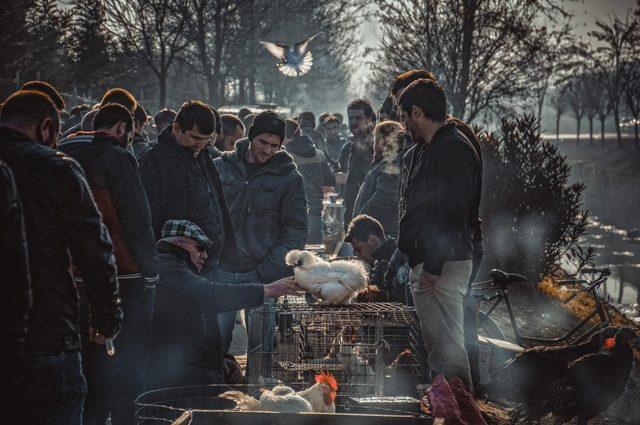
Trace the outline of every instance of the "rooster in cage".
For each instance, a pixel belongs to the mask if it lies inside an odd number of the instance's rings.
[[[321,303],[325,305],[332,305],[349,304],[355,299],[358,293],[367,287],[368,279],[368,273],[364,263],[358,260],[339,260],[328,262],[308,251],[300,250],[293,250],[286,253],[285,260],[287,265],[294,268],[294,273],[297,283],[315,297],[321,299]]]
[[[312,412],[319,413],[335,413],[335,400],[339,386],[333,375],[325,372],[315,376],[315,384],[307,389],[297,392],[287,386],[279,385],[270,390],[263,390],[259,400],[239,391],[229,391],[224,393],[219,396],[236,402],[236,410],[245,411],[266,411],[288,413]]]

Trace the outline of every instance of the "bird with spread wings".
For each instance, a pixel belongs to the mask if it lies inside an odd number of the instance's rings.
[[[303,41],[297,43],[291,46],[283,45],[271,42],[259,41],[271,54],[280,60],[277,66],[280,71],[287,76],[294,77],[300,76],[305,74],[311,69],[313,62],[313,57],[309,47],[311,41],[319,35],[316,34]]]

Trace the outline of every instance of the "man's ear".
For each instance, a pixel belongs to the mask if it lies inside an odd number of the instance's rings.
[[[414,118],[418,118],[423,115],[423,113],[421,109],[416,105],[412,105],[410,115],[416,117]]]
[[[36,131],[37,141],[42,144],[49,147],[53,147],[55,143],[55,139],[53,136],[52,118],[46,117],[37,125]]]
[[[116,134],[118,138],[120,138],[124,136],[127,132],[127,126],[125,122],[121,122],[118,126],[116,130]]]
[[[370,246],[375,248],[375,247],[379,246],[381,241],[380,238],[379,238],[373,234],[370,234],[367,240],[367,242]]]

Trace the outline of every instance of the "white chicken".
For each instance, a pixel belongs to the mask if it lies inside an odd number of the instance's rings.
[[[280,385],[275,387],[271,390],[264,390],[258,400],[239,391],[228,391],[219,396],[236,402],[236,410],[245,411],[266,411],[288,413],[315,412],[318,413],[335,413],[335,400],[338,388],[337,382],[331,374],[323,373],[315,377],[316,384],[307,389],[296,393],[293,389],[287,386]]]
[[[358,292],[366,288],[368,283],[368,272],[364,264],[358,260],[339,260],[328,262],[316,256],[312,252],[301,250],[292,250],[287,253],[285,257],[286,264],[293,267],[296,281],[299,285],[317,298],[321,299],[321,304],[330,305],[348,304],[356,298]]]

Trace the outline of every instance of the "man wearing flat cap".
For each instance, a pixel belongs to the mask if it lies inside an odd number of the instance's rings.
[[[157,244],[160,267],[160,282],[158,286],[155,313],[151,331],[150,352],[145,382],[146,390],[169,387],[223,383],[223,354],[217,322],[212,325],[208,318],[216,317],[210,313],[222,312],[261,305],[265,298],[273,298],[298,292],[299,288],[291,276],[266,285],[255,282],[238,285],[213,282],[203,277],[200,272],[206,261],[212,242],[198,226],[187,220],[168,220],[161,229],[161,240]]]
[[[303,249],[307,236],[307,206],[302,177],[296,169],[291,156],[281,147],[285,134],[285,120],[273,111],[264,111],[257,115],[249,129],[247,138],[238,140],[233,151],[225,152],[214,163],[220,175],[237,243],[237,254],[233,256],[222,254],[218,269],[219,282],[238,283],[259,281],[263,283],[270,282],[292,274],[292,270],[285,265],[284,256],[290,249]],[[234,312],[219,315],[221,333],[227,350],[231,342],[235,319]],[[266,341],[274,341],[275,318],[269,317],[269,323],[263,328],[269,330],[264,337]],[[249,340],[250,348],[254,341]]]

